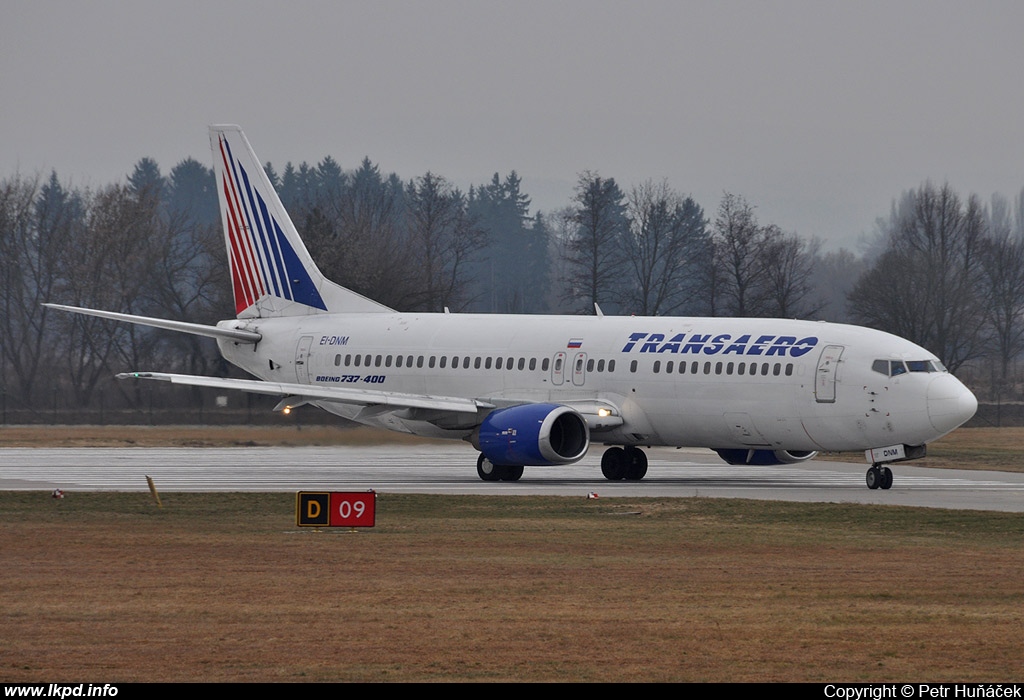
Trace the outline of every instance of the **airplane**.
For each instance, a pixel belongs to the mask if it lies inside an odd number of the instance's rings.
[[[890,464],[925,456],[926,444],[954,430],[975,415],[977,398],[930,352],[900,337],[866,327],[790,319],[605,316],[597,305],[593,316],[398,312],[326,279],[311,257],[242,130],[236,125],[213,125],[209,131],[237,316],[213,326],[56,304],[52,308],[214,338],[223,357],[257,379],[241,379],[136,371],[117,376],[281,396],[277,411],[309,404],[355,422],[416,435],[466,440],[478,451],[477,472],[482,481],[518,481],[527,467],[567,465],[585,457],[593,441],[606,445],[600,469],[607,480],[641,480],[648,470],[644,446],[709,447],[730,464],[776,465],[810,460],[820,451],[866,451],[868,488],[890,489],[894,479]]]

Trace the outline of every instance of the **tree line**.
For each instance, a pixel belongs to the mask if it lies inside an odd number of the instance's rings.
[[[349,171],[328,156],[315,165],[287,163],[280,173],[268,162],[266,170],[313,256],[329,278],[400,311],[593,314],[686,315],[807,318],[859,323],[901,335],[935,352],[951,370],[966,372],[1000,399],[1018,395],[1016,363],[1024,348],[1024,190],[1013,202],[996,195],[989,202],[929,183],[901,194],[858,250],[823,251],[819,241],[758,220],[755,206],[741,195],[725,192],[712,213],[665,181],[645,181],[627,188],[594,170],[579,173],[571,201],[556,211],[535,212],[515,170],[463,191],[433,171],[406,180],[366,159]],[[5,404],[31,408],[142,405],[138,384],[111,381],[112,374],[127,369],[154,369],[223,375],[230,372],[207,340],[53,311],[40,305],[47,301],[207,323],[230,316],[232,306],[213,170],[190,158],[163,174],[152,159],[142,158],[125,181],[93,189],[73,187],[52,173],[47,177],[15,175],[0,180],[0,388]]]

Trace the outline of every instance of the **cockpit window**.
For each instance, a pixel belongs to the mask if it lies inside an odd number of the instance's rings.
[[[893,377],[901,375],[908,372],[944,372],[948,370],[937,360],[910,360],[905,362],[901,360],[875,360],[872,364],[872,370]]]

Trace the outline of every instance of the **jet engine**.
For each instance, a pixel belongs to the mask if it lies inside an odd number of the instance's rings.
[[[785,464],[791,464],[811,459],[818,453],[814,451],[760,450],[740,449],[716,449],[717,454],[727,463],[733,465],[749,464],[763,466]]]
[[[472,437],[473,443],[493,465],[544,466],[577,462],[585,455],[589,446],[589,431],[585,419],[576,411],[569,407],[553,404],[526,404],[493,411],[486,417]]]

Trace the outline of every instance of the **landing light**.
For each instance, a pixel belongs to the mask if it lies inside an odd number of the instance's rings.
[[[605,408],[599,408],[598,411],[598,416],[604,418],[602,417],[607,417],[611,415],[611,411],[609,409]]]
[[[282,413],[286,415],[290,414],[291,410],[291,406],[286,406],[282,409]]]

